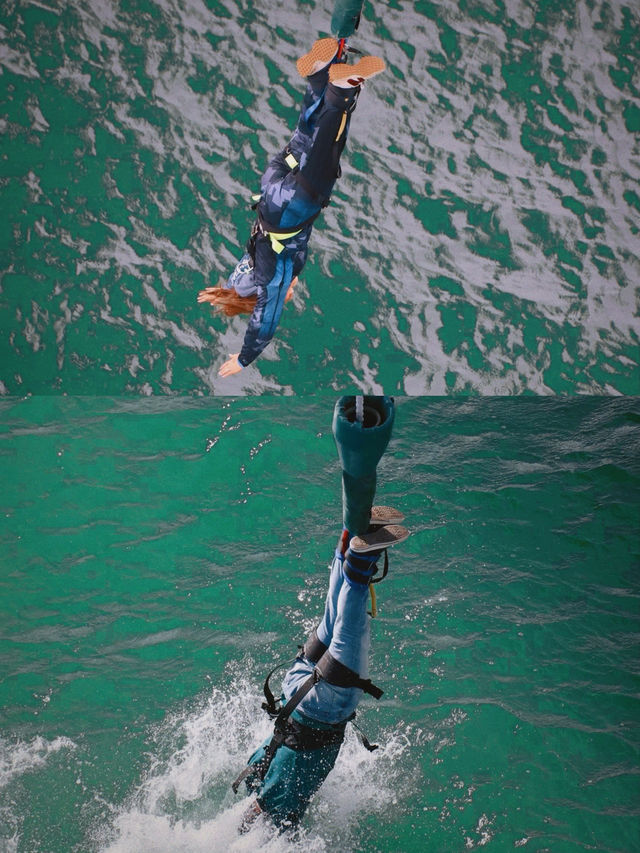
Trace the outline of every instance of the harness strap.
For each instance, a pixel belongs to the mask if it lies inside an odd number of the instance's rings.
[[[321,676],[315,668],[313,672],[292,695],[288,701],[281,709],[275,721],[274,729],[282,728],[286,720],[297,706],[316,684]]]
[[[389,566],[388,553],[387,549],[384,549],[383,553],[384,555],[384,559],[383,572],[381,576],[377,578],[373,578],[370,580],[370,584],[380,583],[379,582],[385,579],[388,573]]]
[[[377,618],[377,599],[374,584],[378,583],[384,579],[387,575],[389,566],[388,553],[386,548],[384,551],[384,561],[383,572],[381,576],[377,578],[371,578],[369,582],[369,589],[371,601],[371,609],[370,614],[373,618]]]
[[[270,225],[264,218],[259,208],[257,210],[260,229],[265,236],[269,236],[273,235],[278,238],[286,239],[296,235],[309,225],[313,223],[321,211],[319,211],[300,224],[296,230],[292,232]]]
[[[267,235],[270,239],[272,248],[275,253],[279,255],[285,249],[285,245],[275,236],[271,232]],[[296,231],[280,235],[284,240],[289,239],[297,235],[300,231]]]
[[[378,555],[356,553],[348,551],[345,562],[343,565],[343,572],[347,579],[362,586],[368,586],[372,577],[376,570],[376,563],[378,559]]]
[[[361,679],[357,673],[338,661],[326,650],[317,662],[312,673],[292,695],[286,704],[278,712],[273,694],[269,687],[269,680],[273,673],[287,664],[279,664],[271,670],[267,676],[263,689],[266,701],[262,706],[271,716],[275,716],[274,733],[270,741],[265,748],[264,756],[258,761],[245,767],[232,784],[232,790],[236,794],[241,783],[247,779],[256,776],[264,779],[278,749],[287,740],[289,717],[302,700],[321,678],[333,685],[343,687],[358,687],[378,700],[384,693],[368,679]],[[370,752],[378,747],[371,744],[358,728],[360,740]],[[343,735],[344,730],[329,738],[326,742],[334,742]],[[314,638],[318,648],[323,645],[314,632],[310,639]],[[321,736],[323,740],[327,740],[327,735]]]
[[[232,790],[236,794],[241,783],[249,777],[257,775],[264,779],[277,750],[284,742],[286,735],[286,724],[289,717],[295,708],[317,682],[319,677],[315,669],[312,674],[304,681],[278,713],[274,725],[274,734],[269,743],[265,748],[265,753],[262,759],[254,764],[246,766],[232,784]]]
[[[347,119],[347,111],[342,114],[340,126],[336,137],[335,142],[339,141],[345,128]]]
[[[325,92],[327,87],[325,87],[320,94],[312,104],[308,107],[304,113],[304,120],[308,123],[311,117],[318,109],[323,103],[324,97]]]
[[[356,721],[351,720],[352,724],[356,731],[359,740],[364,748],[371,752],[375,751],[379,748],[379,744],[372,744],[368,739],[364,733],[360,728],[355,722]]]
[[[330,684],[341,687],[354,687],[359,688],[376,699],[380,699],[383,694],[382,690],[372,683],[370,679],[361,679],[356,672],[347,667],[335,658],[327,651],[317,663],[314,672],[318,673],[326,681]]]
[[[378,613],[377,606],[377,598],[374,586],[370,583],[368,589],[369,589],[371,604],[371,609],[370,614],[372,618],[376,618]]]
[[[258,218],[252,229],[250,238],[246,248],[255,263],[255,239],[258,234],[269,237],[274,252],[279,255],[285,248],[283,241],[296,236],[303,230],[314,222],[321,211],[318,211],[298,225],[296,229],[292,231],[273,226],[266,221],[260,209],[260,203],[263,198],[262,194],[253,194],[252,199],[251,209],[256,211]],[[298,164],[293,154],[289,153],[285,160],[292,171],[298,168]],[[311,194],[316,195],[310,186],[308,190]],[[328,205],[328,200],[322,206]]]
[[[284,745],[295,751],[314,751],[334,745],[339,745],[343,742],[347,721],[340,724],[336,724],[330,729],[324,729],[314,728],[302,723],[291,717],[286,724],[286,731]]]
[[[314,629],[304,645],[302,650],[305,657],[311,662],[315,664],[318,662],[328,649],[328,648],[317,636],[316,630]]]
[[[263,691],[266,701],[262,703],[262,709],[264,710],[273,718],[278,717],[279,710],[276,705],[275,698],[270,688],[269,683],[270,679],[274,673],[285,666],[289,665],[289,661],[277,664],[267,675],[263,687]]]
[[[258,764],[248,764],[243,770],[237,777],[232,784],[232,789],[234,794],[236,794],[241,784],[247,777],[255,775],[258,771]],[[261,764],[264,760],[263,758],[259,764]],[[266,769],[265,774],[266,776]]]

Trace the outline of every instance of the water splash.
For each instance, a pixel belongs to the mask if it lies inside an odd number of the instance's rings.
[[[65,749],[72,750],[76,748],[76,744],[69,738],[61,736],[49,741],[39,735],[31,741],[12,741],[6,738],[0,738],[0,790],[5,788],[18,777],[32,771],[43,767],[51,756]]]
[[[40,735],[29,741],[15,740],[0,737],[0,853],[18,853],[24,815],[16,807],[10,790],[13,784],[44,768],[52,757],[66,750],[74,751],[77,745],[69,738],[61,736],[48,740]]]
[[[103,853],[158,853],[265,850],[273,853],[303,851],[319,853],[335,848],[336,838],[345,852],[356,844],[359,820],[372,813],[396,808],[401,798],[408,796],[415,774],[400,764],[411,744],[408,735],[401,729],[384,733],[378,752],[366,752],[350,729],[334,769],[312,802],[302,827],[294,835],[280,835],[269,821],[260,818],[246,835],[240,836],[237,829],[251,798],[231,793],[230,784],[254,749],[272,732],[272,723],[259,709],[261,699],[247,673],[237,669],[226,689],[216,687],[200,707],[172,714],[154,730],[150,766],[141,784],[117,812],[110,827],[94,829],[94,838]]]

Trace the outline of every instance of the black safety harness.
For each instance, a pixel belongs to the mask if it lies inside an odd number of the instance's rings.
[[[363,679],[353,670],[343,664],[331,655],[326,644],[321,641],[314,630],[299,651],[296,660],[305,659],[314,665],[313,671],[284,705],[277,703],[268,683],[274,673],[291,662],[279,663],[267,674],[263,687],[265,699],[261,706],[274,721],[274,734],[265,748],[264,756],[258,761],[247,765],[231,785],[235,794],[244,780],[264,780],[277,751],[283,744],[294,750],[305,751],[342,743],[347,723],[352,723],[363,746],[372,753],[379,746],[370,742],[354,721],[356,711],[346,720],[329,728],[313,728],[290,717],[302,700],[321,679],[330,684],[343,688],[356,687],[378,700],[384,692],[368,679]],[[357,582],[368,582],[370,589],[387,576],[389,566],[387,549],[383,549],[384,558],[383,571],[379,578],[359,576],[358,572],[350,572],[350,577]]]
[[[347,720],[328,729],[313,728],[291,719],[291,715],[302,700],[321,679],[330,684],[341,687],[358,687],[378,700],[384,692],[372,683],[370,679],[363,679],[355,672],[341,663],[330,654],[326,645],[320,641],[314,631],[301,649],[297,659],[304,657],[315,665],[312,674],[304,681],[287,702],[279,707],[269,686],[269,680],[276,671],[289,664],[279,664],[268,673],[263,688],[266,701],[262,703],[262,707],[274,721],[274,734],[265,748],[264,756],[256,763],[247,765],[231,785],[236,794],[241,783],[249,779],[264,779],[278,749],[283,745],[295,750],[311,750],[342,743],[347,722],[352,722],[364,747],[371,752],[377,749],[377,745],[372,745],[353,721],[356,712]]]
[[[284,161],[289,167],[296,181],[320,206],[318,210],[304,221],[296,225],[295,229],[277,227],[270,224],[265,218],[261,209],[261,194],[257,197],[251,207],[257,213],[257,218],[253,225],[246,250],[255,264],[255,242],[258,236],[263,236],[273,238],[277,241],[281,238],[289,238],[293,234],[297,234],[309,226],[313,224],[324,208],[328,206],[330,199],[317,192],[311,184],[300,171],[299,164],[288,146],[282,153]],[[338,165],[338,178],[341,171]]]

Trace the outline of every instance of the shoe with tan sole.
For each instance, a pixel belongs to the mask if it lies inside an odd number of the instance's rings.
[[[298,71],[302,77],[307,77],[321,70],[329,64],[335,57],[338,51],[338,42],[333,38],[324,38],[316,41],[309,52],[297,60],[296,64]]]
[[[387,525],[376,530],[352,538],[349,545],[350,550],[355,553],[366,553],[376,551],[380,551],[405,540],[409,537],[410,533],[405,527],[398,525]]]
[[[329,79],[331,83],[337,86],[346,88],[361,85],[361,83],[384,71],[386,67],[385,63],[381,58],[373,56],[364,56],[357,63],[350,65],[339,63],[332,65],[329,69]]]
[[[403,521],[405,517],[400,511],[388,506],[373,506],[371,509],[370,520],[370,524],[380,526],[392,524],[397,524]]]

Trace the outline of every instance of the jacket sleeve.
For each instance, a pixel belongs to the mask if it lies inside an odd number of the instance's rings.
[[[271,341],[279,322],[287,292],[292,278],[293,262],[292,257],[277,257],[272,278],[267,284],[257,282],[257,299],[255,307],[249,321],[242,348],[238,358],[239,362],[244,368],[257,358]]]

